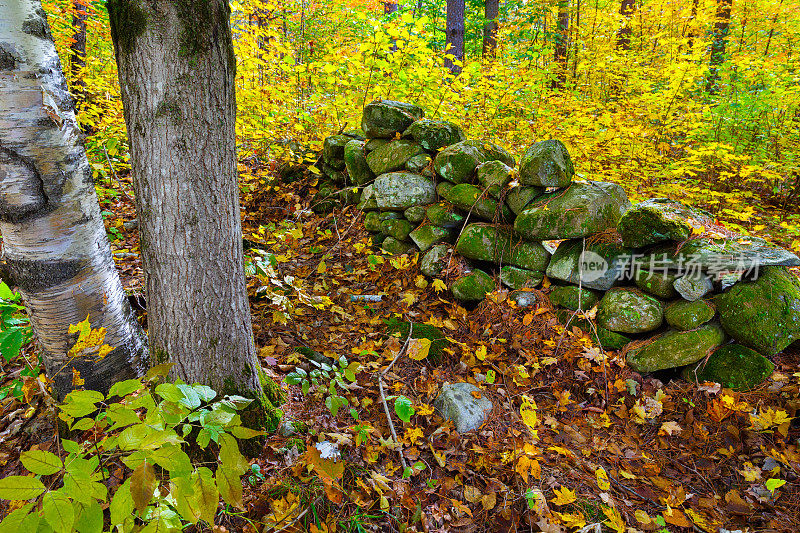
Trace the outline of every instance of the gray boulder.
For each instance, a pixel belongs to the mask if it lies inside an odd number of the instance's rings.
[[[660,301],[636,288],[629,288],[613,288],[606,292],[598,304],[597,321],[598,325],[615,332],[631,334],[648,332],[659,328],[663,321],[663,306]]]
[[[587,236],[617,227],[620,218],[630,205],[624,190],[618,185],[613,183],[588,181],[590,182],[575,182],[566,189],[546,194],[535,200],[517,216],[514,226],[518,233],[531,240],[567,239]]]
[[[376,100],[365,106],[362,117],[362,128],[368,138],[392,138],[397,133],[402,133],[415,121],[423,118],[424,112],[421,108],[415,105],[389,100]]]
[[[713,290],[713,284],[708,277],[701,275],[687,275],[676,279],[673,283],[674,288],[685,300],[692,301],[698,300]]]
[[[623,274],[622,270],[625,268],[630,257],[630,251],[618,244],[610,243],[584,244],[583,239],[573,239],[560,242],[552,257],[546,271],[549,278],[560,280],[589,289],[606,290],[610,289]]]
[[[501,191],[512,181],[514,170],[501,161],[488,161],[479,165],[476,169],[478,181],[491,196],[499,199]]]
[[[446,244],[438,244],[432,246],[424,255],[420,262],[420,269],[425,276],[434,277],[438,277],[446,265],[446,261],[451,250],[450,246]]]
[[[567,149],[560,140],[551,139],[535,143],[529,147],[520,161],[519,179],[521,184],[541,187],[565,187],[570,184],[575,173],[573,164]]]
[[[423,153],[422,147],[418,144],[414,142],[406,140],[394,140],[369,153],[366,157],[367,164],[375,175],[380,175],[389,172],[403,169],[408,161],[413,157]]]
[[[501,161],[510,167],[514,166],[514,158],[501,147],[493,143],[473,140],[467,140],[449,146],[438,153],[434,161],[434,168],[438,175],[447,180],[456,184],[474,181],[475,171],[478,165],[485,162],[495,160]]]
[[[352,182],[357,185],[363,185],[375,180],[375,175],[370,169],[366,159],[364,146],[366,141],[355,140],[351,140],[344,146],[344,160],[346,168]]]
[[[692,234],[692,228],[696,226],[705,226],[711,223],[713,216],[708,213],[691,208],[679,202],[664,198],[655,198],[633,205],[621,218],[618,225],[618,231],[625,245],[633,248],[637,248],[667,240],[684,241]]]
[[[450,122],[440,120],[424,119],[413,122],[402,136],[407,137],[411,137],[425,149],[431,151],[436,151],[439,149],[465,140],[466,138],[462,129],[458,126]]]
[[[478,429],[485,421],[493,407],[492,401],[483,396],[481,389],[469,383],[462,382],[453,384],[445,383],[433,404],[437,414],[446,420],[452,420],[455,426],[456,431],[463,433]]]
[[[433,203],[436,198],[435,184],[430,180],[420,175],[406,172],[394,172],[381,175],[375,180],[372,190],[378,207],[383,210],[404,209],[417,205],[423,205]]]

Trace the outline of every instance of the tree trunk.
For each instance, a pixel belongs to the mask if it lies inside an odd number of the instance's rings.
[[[394,13],[398,11],[398,5],[396,0],[384,0],[383,4],[384,6],[384,14],[388,15]]]
[[[730,29],[730,20],[732,0],[717,0],[717,12],[712,34],[711,51],[709,65],[709,73],[707,81],[706,89],[709,93],[713,94],[717,92],[719,83],[719,69],[725,60],[726,46],[726,42]]]
[[[484,57],[490,57],[495,55],[497,43],[498,20],[499,14],[499,0],[485,0],[485,20],[483,30],[483,45],[482,52]]]
[[[617,48],[624,50],[630,50],[630,41],[632,33],[632,29],[630,23],[633,14],[636,8],[636,0],[622,0],[620,6],[620,10],[619,12],[624,18],[623,26],[617,31]]]
[[[555,77],[552,83],[553,89],[559,89],[563,88],[566,80],[566,74],[568,66],[567,62],[568,44],[569,20],[569,0],[558,0],[558,12],[556,38],[554,49],[554,60],[556,67]]]
[[[148,302],[148,334],[155,362],[174,362],[173,374],[188,382],[206,384],[221,394],[238,394],[252,398],[261,398],[260,366],[256,358],[244,270],[235,139],[235,62],[227,0],[211,0],[196,3],[140,0],[111,0],[108,4],[125,117],[128,132]]]
[[[451,59],[445,56],[444,66],[455,76],[459,75],[463,67],[455,62],[462,62],[464,58],[465,6],[465,0],[447,0],[446,5],[446,54],[451,54],[455,59]]]
[[[72,20],[73,33],[72,37],[73,41],[70,45],[71,56],[70,57],[70,69],[72,81],[72,91],[76,99],[76,107],[80,107],[85,99],[85,94],[86,82],[84,78],[85,74],[84,70],[86,65],[86,44],[87,32],[86,21],[88,17],[88,7],[85,0],[74,0]]]
[[[73,388],[73,368],[80,372],[87,388],[105,392],[113,383],[140,375],[147,367],[147,349],[141,330],[132,313],[113,261],[73,105],[40,0],[0,0],[0,231],[3,237],[3,257],[11,282],[23,296],[34,331],[41,347],[46,371],[60,399]],[[76,340],[68,332],[68,326],[84,321],[88,317],[93,328],[106,327],[105,343],[113,347],[113,351],[102,359],[67,359],[67,353]]]

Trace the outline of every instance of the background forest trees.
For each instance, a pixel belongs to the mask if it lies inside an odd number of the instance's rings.
[[[586,162],[580,170],[582,177],[634,184],[643,196],[671,195],[704,205],[717,215],[745,228],[762,223],[750,201],[755,196],[779,206],[798,198],[798,167],[800,86],[797,81],[797,43],[800,38],[800,20],[789,3],[772,0],[728,4],[723,0],[684,2],[499,2],[496,57],[482,59],[486,3],[475,0],[465,0],[463,73],[455,80],[443,76],[443,52],[446,41],[446,0],[424,0],[398,3],[397,13],[385,14],[386,3],[376,0],[348,0],[332,2],[290,0],[282,3],[233,2],[233,25],[237,62],[237,138],[241,149],[277,161],[288,157],[301,161],[309,150],[318,150],[326,133],[357,125],[362,104],[378,97],[415,101],[435,111],[436,116],[463,124],[471,137],[490,137],[518,152],[533,139],[560,137]],[[103,5],[92,3],[87,24],[88,65],[84,74],[92,103],[78,117],[89,133],[88,151],[98,177],[112,175],[105,153],[117,172],[127,169],[127,143],[122,126],[121,106]],[[46,3],[62,53],[69,55],[74,2],[51,0]],[[789,226],[789,245],[800,233],[797,220],[788,214],[782,222]],[[559,34],[559,4],[568,27]],[[727,5],[731,6],[727,31],[722,26]],[[557,79],[564,83],[557,97],[551,88]]]

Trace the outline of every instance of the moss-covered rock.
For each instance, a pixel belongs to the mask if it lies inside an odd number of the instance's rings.
[[[632,369],[638,372],[651,372],[664,369],[675,368],[691,364],[701,360],[726,341],[725,331],[718,324],[707,324],[693,330],[685,331],[671,330],[655,338],[649,343],[643,346],[632,350],[627,353],[627,362]]]
[[[648,293],[663,299],[671,299],[677,297],[678,294],[673,285],[674,281],[678,278],[675,274],[666,270],[660,271],[650,271],[643,268],[637,268],[635,271],[635,276],[634,280],[637,287]]]
[[[572,285],[554,286],[548,295],[552,304],[574,310],[588,310],[598,303],[599,298],[596,292],[583,288]]]
[[[445,198],[457,208],[470,212],[472,215],[485,220],[492,221],[496,220],[503,221],[507,221],[512,219],[512,215],[507,206],[482,191],[477,187],[470,184],[463,183],[453,187],[447,191]]]
[[[329,165],[323,162],[321,166],[322,173],[329,178],[334,182],[338,184],[344,184],[348,181],[348,176],[345,170],[345,165],[344,161],[339,161],[339,168]]]
[[[689,301],[695,301],[701,298],[713,290],[713,284],[709,278],[703,275],[687,275],[677,278],[673,283],[673,287],[681,297]]]
[[[378,176],[388,172],[404,169],[407,161],[413,157],[424,153],[422,147],[418,144],[412,141],[399,139],[401,140],[394,140],[374,150],[366,155],[366,161],[373,173]]]
[[[543,194],[545,189],[540,187],[521,186],[512,188],[507,194],[505,198],[506,203],[514,214],[518,215],[532,202]]]
[[[466,138],[462,129],[458,126],[450,122],[440,120],[424,119],[415,121],[404,133],[403,136],[412,138],[424,148],[430,151],[435,151],[439,149],[465,140]]]
[[[419,323],[413,323],[413,329],[410,322],[393,318],[387,321],[387,329],[390,334],[399,334],[401,343],[408,337],[410,331],[412,339],[427,339],[431,341],[429,353],[427,361],[435,364],[440,363],[444,354],[444,350],[449,344],[445,334],[438,328],[429,324]]]
[[[390,142],[390,139],[386,138],[371,138],[366,141],[365,148],[365,152],[368,153]]]
[[[550,255],[540,243],[526,241],[514,236],[509,228],[490,224],[478,223],[471,223],[463,230],[456,244],[456,252],[465,257],[471,259],[507,264],[534,271],[545,271]]]
[[[397,133],[402,133],[415,121],[424,117],[424,111],[416,105],[387,100],[376,100],[365,106],[362,117],[362,128],[368,138],[392,138]]]
[[[417,246],[423,252],[429,249],[433,244],[443,242],[453,242],[454,236],[451,230],[430,224],[426,224],[417,228],[410,232],[410,238]]]
[[[764,355],[771,356],[783,350],[790,344],[800,338],[800,280],[785,268],[779,267],[764,267],[757,280],[751,281],[742,281],[736,284],[727,291],[713,298],[720,316],[720,321],[725,331],[740,343],[754,349]]]
[[[712,216],[707,213],[691,208],[679,202],[664,198],[655,198],[633,205],[621,218],[618,225],[618,230],[626,246],[637,248],[667,240],[684,241],[691,235],[693,227],[705,226],[713,220]]]
[[[405,165],[406,170],[411,172],[423,174],[428,167],[432,165],[432,158],[427,154],[419,154],[409,158]]]
[[[519,179],[521,184],[541,187],[565,187],[570,184],[575,173],[571,158],[564,144],[560,140],[552,139],[538,142],[529,147],[520,161]]]
[[[499,198],[501,192],[511,181],[515,173],[513,169],[501,161],[488,161],[479,165],[476,169],[478,181],[489,194],[495,198]]]
[[[400,241],[404,241],[408,240],[409,235],[413,229],[413,225],[409,221],[402,219],[390,219],[381,221],[381,232]]]
[[[688,301],[686,300],[678,300],[667,305],[664,310],[664,316],[667,323],[675,329],[683,331],[693,329],[712,320],[716,314],[716,310],[711,302],[707,300]]]
[[[445,199],[448,193],[455,185],[447,181],[443,181],[438,183],[436,187],[436,191],[438,196]]]
[[[424,205],[433,203],[436,199],[435,184],[430,180],[420,175],[406,172],[394,172],[381,175],[375,181],[372,188],[378,207],[383,210],[388,209],[404,209],[417,205]]]
[[[444,269],[451,250],[450,246],[446,244],[438,244],[432,246],[424,255],[420,262],[420,269],[423,274],[430,277],[438,277]]]
[[[518,308],[529,308],[536,305],[539,297],[537,292],[529,289],[520,289],[511,291],[508,296],[509,300],[515,303]]]
[[[616,243],[605,243],[585,244],[582,239],[573,239],[561,242],[553,254],[546,272],[549,278],[563,281],[575,285],[579,284],[588,289],[607,290],[622,276],[622,271],[628,263],[631,251]]]
[[[430,222],[437,226],[449,229],[457,229],[462,227],[465,219],[461,214],[455,212],[454,208],[449,204],[439,203],[431,205],[427,209],[427,217]]]
[[[508,265],[501,268],[500,274],[499,278],[502,284],[512,289],[517,290],[525,288],[535,288],[542,282],[544,275],[543,273]]]
[[[745,391],[753,389],[770,376],[774,369],[773,363],[757,352],[738,344],[729,344],[719,348],[710,355],[708,359],[686,367],[681,371],[685,380],[701,383],[705,381],[720,383],[724,387],[739,391]]]
[[[393,255],[401,255],[409,253],[413,253],[416,249],[415,245],[411,242],[397,240],[396,238],[387,236],[381,244],[381,248],[385,251]]]
[[[630,338],[621,334],[606,329],[598,325],[590,323],[587,319],[576,316],[573,317],[574,311],[563,309],[556,310],[556,315],[561,323],[565,325],[569,322],[569,327],[577,327],[590,336],[590,338],[602,348],[606,350],[619,350],[631,342]]]
[[[381,221],[379,212],[375,211],[370,211],[365,214],[364,221],[364,226],[366,230],[375,233],[379,233],[381,230]]]
[[[660,327],[663,321],[663,306],[660,301],[636,288],[627,288],[613,288],[606,292],[598,304],[597,323],[601,326],[614,332],[633,334],[652,331]]]
[[[413,223],[418,223],[424,220],[426,216],[427,210],[426,206],[419,205],[410,207],[404,211],[404,217],[409,221]]]
[[[322,153],[324,162],[333,167],[339,169],[344,168],[345,145],[353,139],[346,135],[333,135],[324,139],[323,144],[323,149]]]
[[[590,182],[575,182],[566,189],[543,195],[534,201],[518,215],[515,221],[515,230],[526,238],[532,240],[567,239],[587,236],[616,227],[620,218],[630,205],[623,188],[613,183],[588,181]]]
[[[514,167],[514,158],[502,148],[494,143],[471,140],[467,140],[452,145],[439,152],[434,161],[434,168],[439,176],[456,184],[463,183],[470,183],[474,181],[475,171],[478,165],[485,162],[495,160],[501,161],[510,167]]]
[[[357,185],[364,185],[374,180],[375,176],[367,164],[364,147],[366,143],[361,140],[351,140],[344,146],[344,160],[351,182]]]
[[[491,277],[480,269],[474,269],[473,271],[465,275],[454,281],[450,287],[454,297],[458,300],[464,302],[481,300],[489,293],[495,290],[495,284]]]
[[[265,396],[274,407],[279,407],[286,402],[286,398],[285,393],[277,383],[262,370],[259,373],[259,378],[262,389]]]

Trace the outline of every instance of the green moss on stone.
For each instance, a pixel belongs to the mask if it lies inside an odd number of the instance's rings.
[[[429,324],[419,323],[413,323],[413,329],[408,321],[393,319],[386,321],[389,334],[399,334],[402,343],[408,336],[411,330],[411,339],[427,339],[431,341],[428,359],[431,363],[437,364],[441,361],[444,354],[444,350],[449,344],[445,334],[438,328]]]
[[[573,312],[565,309],[559,309],[555,312],[560,322],[566,326],[571,317],[573,318],[569,323],[569,327],[577,327],[587,334],[604,349],[609,350],[620,350],[632,340],[628,337],[606,329],[598,325],[592,325],[589,320],[583,318],[573,317]]]
[[[649,344],[630,351],[627,355],[627,361],[633,370],[640,372],[651,372],[659,370],[679,367],[694,363],[704,358],[716,348],[724,343],[726,339],[725,333],[718,324],[706,324],[696,329],[688,331],[681,331],[671,330],[664,334],[653,339]]]
[[[597,320],[598,324],[609,330],[629,334],[642,333],[654,330],[661,326],[663,319],[663,307],[660,301],[636,288],[611,288],[603,297],[598,305]]]
[[[715,316],[716,311],[712,303],[706,300],[689,301],[683,300],[679,300],[666,306],[664,313],[665,319],[669,325],[678,330],[684,331],[696,328],[710,321]]]
[[[569,285],[565,286],[554,286],[548,296],[553,304],[559,306],[574,310],[582,309],[587,310],[591,309],[599,300],[597,293],[587,289],[583,289],[576,286]]]
[[[635,272],[635,283],[639,288],[648,293],[661,298],[667,299],[676,298],[678,294],[673,285],[676,279],[675,275],[667,271],[663,272],[655,272],[649,271],[643,268],[637,268]]]
[[[509,227],[480,223],[473,223],[464,228],[456,244],[456,251],[461,255],[470,259],[480,260],[508,264],[533,271],[544,271],[549,261],[550,255],[540,243],[526,241],[513,235]]]
[[[454,281],[451,286],[451,290],[455,298],[461,301],[476,301],[481,300],[489,293],[495,290],[495,284],[491,277],[483,271],[475,268],[472,272]]]
[[[682,374],[686,380],[701,382],[708,381],[719,383],[725,387],[735,390],[744,391],[752,389],[765,380],[774,370],[774,364],[755,351],[737,344],[730,344],[718,348],[707,360],[685,367]]]

